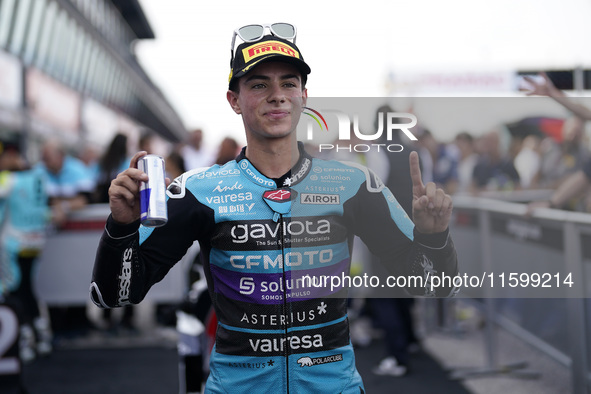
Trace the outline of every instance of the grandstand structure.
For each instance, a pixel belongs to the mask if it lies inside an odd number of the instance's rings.
[[[91,144],[103,148],[117,131],[127,133],[133,142],[142,132],[151,131],[168,141],[175,142],[183,139],[187,132],[180,117],[157,86],[151,80],[134,55],[134,47],[138,40],[154,39],[155,35],[140,5],[138,0],[0,0],[0,140],[16,143],[25,148],[30,159],[34,159],[40,143],[46,138],[57,138],[69,147],[78,147],[82,144]]]

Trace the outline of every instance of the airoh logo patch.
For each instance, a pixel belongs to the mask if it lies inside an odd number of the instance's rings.
[[[300,202],[303,204],[329,205],[340,205],[340,196],[337,194],[330,194],[308,193],[301,193],[300,196]]]

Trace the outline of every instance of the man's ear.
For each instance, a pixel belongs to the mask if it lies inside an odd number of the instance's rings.
[[[239,105],[238,102],[238,94],[232,90],[228,90],[227,93],[227,99],[232,108],[236,114],[241,114],[241,110]]]
[[[307,101],[308,95],[307,90],[305,87],[304,90],[302,92],[302,98],[303,106],[305,106],[307,105]]]

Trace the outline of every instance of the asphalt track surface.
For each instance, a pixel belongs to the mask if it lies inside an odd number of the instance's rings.
[[[177,357],[174,341],[163,339],[142,342],[131,338],[122,337],[115,341],[105,341],[102,347],[100,339],[71,341],[67,344],[58,346],[50,356],[38,359],[25,366],[23,375],[28,394],[163,394],[178,394],[177,371]],[[412,356],[410,373],[403,377],[377,376],[371,370],[383,356],[384,347],[382,341],[374,341],[369,347],[356,349],[357,366],[364,380],[367,393],[419,393],[458,394],[469,393],[460,383],[449,379],[448,373],[431,357],[422,350]],[[330,394],[330,389],[321,391]]]

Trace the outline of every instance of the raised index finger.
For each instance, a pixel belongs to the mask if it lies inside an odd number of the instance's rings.
[[[417,191],[421,194],[424,189],[424,185],[422,181],[421,171],[420,169],[418,153],[414,151],[410,153],[409,159],[410,169],[410,174],[413,186],[413,192]],[[412,193],[415,194],[417,193]]]

